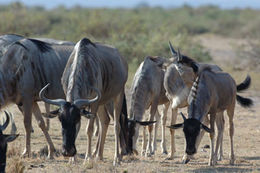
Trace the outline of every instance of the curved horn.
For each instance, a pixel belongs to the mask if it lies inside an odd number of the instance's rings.
[[[43,87],[39,93],[39,95],[40,99],[46,103],[47,103],[59,106],[63,105],[67,102],[63,99],[53,99],[55,100],[47,99],[44,95],[44,93],[47,88],[50,84],[49,82],[45,87]]]
[[[184,121],[186,120],[186,118],[182,112],[180,112],[181,115]]]
[[[180,52],[180,49],[178,47],[178,54],[177,52],[178,58],[178,62],[182,61],[182,56]]]
[[[90,99],[78,99],[73,102],[73,104],[77,106],[78,108],[82,108],[81,107],[86,105],[86,106],[91,104],[99,100],[101,96],[101,95],[100,91],[96,88],[92,88],[96,93],[97,94],[95,98],[88,100]]]
[[[177,53],[174,49],[170,41],[169,40],[169,45],[171,52],[173,56],[176,56]]]
[[[0,125],[0,130],[3,130],[1,131],[5,130],[8,125],[10,120],[9,115],[6,111],[4,111],[6,116],[6,120],[4,124],[2,125]]]

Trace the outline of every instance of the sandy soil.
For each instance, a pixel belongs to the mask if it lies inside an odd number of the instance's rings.
[[[33,158],[21,158],[18,156],[11,156],[7,162],[7,170],[11,171],[20,164],[25,166],[25,172],[74,172],[260,172],[260,119],[259,115],[260,109],[260,95],[258,91],[251,89],[241,95],[251,97],[254,101],[254,107],[246,109],[238,105],[236,106],[234,119],[235,129],[234,143],[236,159],[234,166],[229,165],[229,157],[230,147],[228,131],[228,120],[226,115],[225,118],[226,122],[224,136],[224,159],[218,163],[215,167],[208,167],[209,149],[203,149],[204,145],[209,144],[209,136],[205,135],[199,148],[195,160],[191,160],[188,164],[184,165],[180,162],[184,151],[184,136],[182,130],[176,130],[176,150],[175,157],[173,161],[165,160],[166,156],[161,154],[160,144],[161,140],[161,132],[160,128],[157,143],[157,150],[154,156],[146,158],[139,155],[134,158],[124,158],[120,166],[114,167],[112,165],[114,154],[114,138],[112,122],[110,124],[106,140],[104,154],[104,160],[91,164],[83,165],[84,157],[87,146],[87,137],[85,129],[87,120],[82,117],[81,129],[76,142],[78,153],[78,160],[76,164],[68,164],[68,160],[60,156],[55,157],[55,160],[49,160],[44,157],[39,157],[39,151],[46,145],[46,141],[41,131],[37,126],[35,119],[33,121],[34,133],[32,133],[31,144],[33,154]],[[227,52],[232,56],[232,47],[227,48],[229,44],[224,38],[217,37],[215,38],[200,38],[203,44],[208,45],[211,43],[218,46],[207,46],[208,50],[212,53],[215,63],[222,61],[219,57]],[[20,135],[17,140],[9,145],[8,151],[15,154],[23,152],[24,147],[24,138],[23,117],[15,106],[11,106],[7,109],[15,114],[15,121]],[[51,128],[49,132],[54,144],[57,149],[60,149],[62,140],[61,133],[61,126],[57,118],[51,120]],[[169,139],[170,135],[169,130],[166,131],[168,152],[170,146]],[[141,149],[141,136],[137,144],[140,153]],[[179,115],[177,122],[181,122],[181,118]],[[96,137],[94,137],[93,148],[96,141]],[[248,72],[240,72],[245,76]],[[181,111],[186,113],[186,108]],[[167,116],[170,117],[170,111]],[[217,39],[219,43],[215,43]],[[40,108],[43,108],[42,103]],[[9,131],[10,127],[6,130]]]

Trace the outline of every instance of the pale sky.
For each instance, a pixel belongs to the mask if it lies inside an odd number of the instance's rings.
[[[79,5],[83,7],[98,7],[117,8],[121,7],[128,8],[136,7],[136,5],[143,3],[145,3],[152,7],[157,6],[165,7],[165,8],[182,6],[183,4],[187,4],[196,7],[203,5],[207,5],[209,4],[216,5],[222,8],[247,8],[247,7],[259,9],[260,7],[260,0],[19,0],[19,2],[21,2],[29,6],[43,6],[46,8],[52,8],[56,7],[60,5],[64,5],[66,7],[72,7],[76,5]],[[7,4],[11,2],[15,2],[18,0],[0,0],[0,4]]]

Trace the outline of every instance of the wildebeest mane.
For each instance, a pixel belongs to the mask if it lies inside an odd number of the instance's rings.
[[[47,43],[39,40],[33,39],[27,39],[33,42],[37,47],[40,51],[44,53],[45,52],[47,52],[52,49],[51,48],[50,44]]]
[[[193,70],[196,74],[197,73],[199,69],[197,65],[197,62],[191,58],[185,55],[182,55],[182,57],[179,61],[178,59],[178,63],[184,63],[189,65],[187,66],[190,66]]]

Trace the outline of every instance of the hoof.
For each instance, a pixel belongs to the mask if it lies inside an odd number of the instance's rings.
[[[166,151],[167,150],[163,151],[162,152],[163,155],[167,155],[169,153]]]
[[[188,159],[182,160],[183,165],[184,164],[187,164],[190,160],[190,158],[186,158]]]

